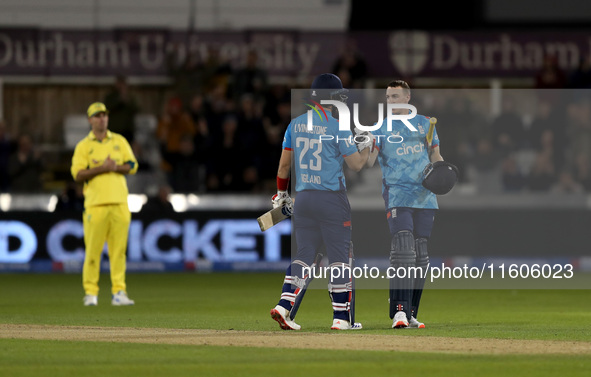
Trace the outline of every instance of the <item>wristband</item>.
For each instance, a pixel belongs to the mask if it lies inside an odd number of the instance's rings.
[[[280,178],[278,175],[277,177],[277,185],[278,191],[287,191],[289,183],[289,178]]]

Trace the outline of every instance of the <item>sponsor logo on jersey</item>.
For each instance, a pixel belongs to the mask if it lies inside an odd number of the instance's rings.
[[[425,151],[425,147],[423,143],[418,143],[414,145],[406,145],[404,142],[401,146],[396,149],[396,154],[400,156],[418,153],[424,152]]]

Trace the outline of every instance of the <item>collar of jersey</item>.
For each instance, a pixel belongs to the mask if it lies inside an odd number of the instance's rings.
[[[92,140],[94,141],[98,141],[98,140],[92,130],[89,133],[88,137]],[[112,134],[111,131],[107,130],[106,137],[106,139],[110,139],[112,138]]]

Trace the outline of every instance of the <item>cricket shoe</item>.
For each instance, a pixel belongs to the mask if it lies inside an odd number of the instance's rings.
[[[133,305],[135,304],[134,300],[129,299],[125,291],[120,291],[113,295],[112,296],[112,305],[115,306],[128,306]]]
[[[338,319],[333,319],[333,323],[331,329],[332,330],[358,330],[363,328],[362,324],[358,322],[356,322],[351,326],[349,321]]]
[[[408,329],[423,329],[425,328],[425,324],[421,322],[420,322],[413,316],[411,316],[411,318],[409,322]]]
[[[84,296],[83,300],[84,306],[97,306],[98,304],[98,298],[96,295],[92,295],[88,294]]]
[[[403,311],[398,311],[394,316],[392,328],[405,328],[409,326],[409,321],[407,320],[406,313]]]
[[[272,319],[279,323],[280,328],[284,330],[300,330],[302,327],[289,318],[289,311],[283,307],[278,305],[270,311],[270,316],[271,314]]]

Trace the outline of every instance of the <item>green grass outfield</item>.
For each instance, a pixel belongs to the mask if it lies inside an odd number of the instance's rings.
[[[446,352],[418,352],[298,349],[289,350],[290,336],[270,337],[268,347],[237,347],[202,345],[145,344],[105,341],[82,341],[19,339],[2,336],[0,340],[0,376],[228,376],[252,376],[288,374],[295,376],[367,375],[484,376],[514,375],[523,376],[559,375],[568,376],[587,376],[591,370],[591,291],[584,290],[428,290],[424,293],[420,319],[428,325],[426,330],[392,330],[388,312],[387,294],[385,290],[358,290],[357,295],[357,320],[363,322],[364,330],[339,334],[346,337],[355,334],[400,337],[422,337],[427,344],[431,337],[474,338],[588,342],[584,354],[494,354]],[[128,274],[128,293],[136,302],[135,307],[111,307],[109,277],[102,274],[98,307],[82,307],[81,275],[61,274],[0,274],[0,324],[21,324],[71,326],[238,330],[280,332],[276,323],[269,318],[269,310],[275,305],[279,295],[283,276],[276,273],[220,273],[204,274],[182,273]],[[331,309],[326,289],[312,289],[307,294],[297,319],[306,333],[330,333]],[[314,287],[322,288],[326,283],[316,280]]]

